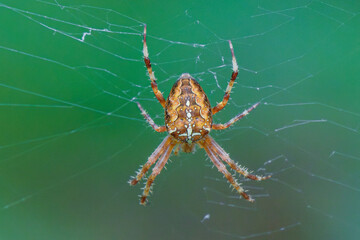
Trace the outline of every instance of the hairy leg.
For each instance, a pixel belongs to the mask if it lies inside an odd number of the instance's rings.
[[[169,147],[172,141],[170,136],[167,136],[162,142],[155,150],[148,159],[148,160],[141,169],[141,170],[138,171],[137,176],[129,181],[130,185],[135,185],[139,182],[149,169],[156,161]]]
[[[262,176],[250,174],[246,168],[240,166],[229,157],[229,156],[217,142],[216,144],[216,141],[209,136],[208,136],[206,140],[209,147],[213,151],[220,156],[220,158],[228,164],[232,169],[241,174],[245,177],[250,179],[258,181],[265,180],[271,177],[271,175],[267,176]]]
[[[202,146],[203,147],[215,166],[217,167],[218,171],[222,173],[237,191],[243,198],[251,202],[255,201],[249,196],[249,195],[245,193],[245,190],[241,187],[239,183],[236,182],[236,181],[229,172],[226,168],[224,164],[218,158],[216,155],[205,142]]]
[[[165,100],[161,92],[159,91],[154,73],[152,69],[147,46],[146,41],[146,24],[144,27],[144,32],[143,37],[144,35],[143,44],[143,49],[144,61],[151,81],[151,86],[156,97],[162,106],[165,108]]]
[[[233,45],[232,44],[230,40],[229,43],[229,44],[232,56],[232,61],[233,71],[228,85],[222,101],[212,108],[212,114],[215,114],[221,110],[225,107],[230,97],[230,93],[233,86],[236,78],[238,74],[238,67],[234,53]]]
[[[142,107],[138,101],[137,104],[137,105],[141,112],[141,113],[147,121],[155,131],[160,132],[164,132],[166,131],[166,127],[164,126],[159,126],[156,124],[155,123],[149,115]]]
[[[167,148],[156,164],[152,171],[152,172],[148,179],[143,192],[140,202],[140,204],[145,205],[147,197],[149,194],[151,186],[155,179],[158,174],[160,174],[161,171],[167,162],[173,149],[176,144],[175,143],[171,143]]]
[[[256,108],[260,103],[256,103],[249,108],[243,112],[239,114],[226,123],[224,124],[214,124],[212,125],[212,129],[217,130],[221,130],[225,129],[229,127],[237,121],[239,120],[245,116],[249,114],[249,112]]]

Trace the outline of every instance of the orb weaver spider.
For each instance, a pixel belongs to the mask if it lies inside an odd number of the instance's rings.
[[[205,150],[210,159],[217,168],[227,179],[240,195],[245,199],[251,202],[254,201],[245,191],[229,172],[223,162],[227,164],[234,170],[247,178],[258,181],[270,178],[272,176],[259,176],[250,174],[248,170],[234,162],[224,150],[208,135],[211,129],[218,130],[222,130],[227,128],[242,118],[259,105],[259,102],[253,105],[224,124],[212,124],[212,116],[224,108],[229,100],[231,90],[238,73],[238,66],[235,57],[233,47],[230,40],[229,44],[232,56],[232,62],[233,70],[231,78],[222,101],[212,108],[206,94],[198,82],[187,73],[182,74],[173,86],[166,101],[162,94],[158,89],[155,76],[151,66],[146,40],[146,26],[145,24],[143,36],[143,52],[144,60],[151,82],[151,86],[157,99],[165,110],[165,126],[159,126],[155,123],[138,102],[136,102],[143,116],[155,131],[159,132],[163,132],[167,131],[169,134],[155,150],[148,159],[148,160],[137,173],[136,177],[134,177],[129,181],[130,185],[135,185],[141,180],[152,165],[156,163],[151,174],[148,178],[139,203],[145,206],[152,184],[167,162],[174,148],[177,156],[180,145],[183,151],[187,153],[192,152],[196,144]]]

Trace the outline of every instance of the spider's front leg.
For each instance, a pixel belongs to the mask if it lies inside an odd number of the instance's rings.
[[[165,100],[161,92],[159,91],[154,73],[152,69],[151,64],[149,57],[149,54],[146,42],[146,25],[145,23],[143,37],[143,49],[144,61],[151,81],[151,86],[156,97],[164,109],[165,107]]]
[[[228,85],[222,101],[212,108],[212,114],[215,114],[221,110],[225,107],[230,97],[230,93],[235,81],[238,74],[238,67],[237,62],[234,53],[233,45],[229,39],[229,44],[232,56],[232,61],[233,71]]]

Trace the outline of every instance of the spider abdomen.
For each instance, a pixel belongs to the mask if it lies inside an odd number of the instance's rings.
[[[178,140],[190,144],[201,139],[210,132],[212,121],[212,115],[210,103],[204,91],[198,82],[188,74],[185,73],[176,81],[172,88],[166,103],[165,110],[165,122],[168,133]]]

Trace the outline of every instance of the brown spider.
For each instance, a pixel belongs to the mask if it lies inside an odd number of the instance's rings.
[[[156,97],[165,110],[165,126],[158,126],[154,122],[138,102],[137,104],[143,116],[156,132],[163,132],[167,131],[169,134],[150,156],[144,166],[137,172],[137,176],[128,182],[132,185],[136,185],[142,178],[153,164],[157,162],[152,172],[147,181],[141,197],[140,204],[145,205],[146,199],[149,194],[152,183],[165,165],[170,156],[173,149],[176,145],[175,154],[177,155],[180,145],[183,151],[188,153],[193,151],[196,143],[204,149],[213,163],[232,185],[240,195],[250,202],[254,201],[244,190],[228,171],[221,159],[226,163],[234,170],[249,179],[258,181],[270,178],[272,176],[259,176],[250,174],[247,169],[240,166],[232,160],[226,152],[208,135],[211,129],[218,130],[222,130],[227,128],[245,116],[251,111],[258,106],[259,102],[255,104],[248,109],[233,118],[225,124],[212,124],[212,116],[224,108],[229,100],[231,90],[238,73],[238,66],[235,57],[233,47],[230,40],[229,43],[232,56],[232,60],[233,70],[231,78],[222,101],[212,108],[208,99],[202,88],[196,80],[187,73],[182,74],[173,86],[166,102],[162,94],[158,89],[155,77],[150,62],[146,40],[146,24],[144,28],[143,51],[145,64],[151,81],[151,86]]]

